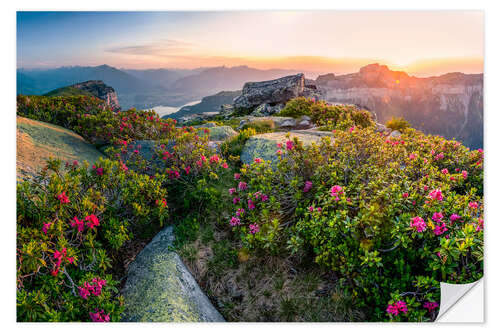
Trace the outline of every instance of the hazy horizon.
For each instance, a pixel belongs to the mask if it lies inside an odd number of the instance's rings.
[[[358,72],[361,67],[375,63],[382,65],[387,65],[390,70],[397,71],[403,71],[412,76],[419,77],[424,77],[437,76],[453,72],[461,72],[465,74],[483,74],[483,63],[478,61],[477,63],[470,63],[459,59],[454,62],[449,63],[451,59],[438,59],[437,61],[429,60],[429,65],[423,70],[421,66],[427,61],[416,62],[405,68],[403,68],[375,60],[359,61],[358,67],[350,63],[343,63],[337,60],[337,65],[332,66],[330,70],[321,71],[319,70],[315,71],[299,68],[275,67],[262,67],[245,64],[236,64],[233,66],[224,65],[196,67],[162,67],[148,68],[120,67],[105,63],[84,65],[78,64],[59,66],[37,67],[18,67],[17,70],[45,70],[61,68],[80,67],[96,67],[106,65],[121,70],[190,70],[216,68],[224,67],[228,68],[241,67],[247,67],[262,70],[283,70],[303,72],[309,77],[330,73],[337,75],[349,74]],[[412,70],[412,68],[420,68],[420,70]],[[477,71],[473,70],[477,67]],[[336,60],[332,59],[332,62]]]
[[[418,77],[439,75],[451,72],[482,73],[484,44],[483,13],[478,11],[249,11],[225,12],[17,12],[17,67],[26,69],[108,65],[116,68],[133,69],[189,69],[205,67],[225,67],[246,66],[259,69],[293,69],[315,74],[326,73],[343,74],[357,72],[360,67],[372,63],[386,64],[391,70],[401,70]]]

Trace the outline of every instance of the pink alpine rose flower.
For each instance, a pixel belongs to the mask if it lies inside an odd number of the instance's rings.
[[[425,308],[429,311],[427,312],[431,312],[439,306],[437,302],[425,302],[423,306]]]
[[[436,225],[433,231],[434,231],[434,234],[438,236],[442,234],[448,230],[444,222],[440,224],[438,224]]]
[[[50,222],[46,223],[44,223],[42,229],[42,230],[44,233],[46,235],[49,228],[51,227],[52,223]]]
[[[256,234],[260,229],[259,225],[255,224],[250,224],[249,226],[250,230],[250,234]]]
[[[75,216],[73,219],[74,222],[70,222],[70,225],[77,228],[78,232],[83,232],[84,228],[84,221],[82,220],[80,220]]]
[[[92,321],[95,322],[109,322],[110,320],[109,314],[107,314],[102,310],[95,309],[94,312],[89,312],[89,315]]]
[[[474,210],[478,208],[478,203],[476,202],[471,202],[468,204],[469,208],[470,208]]]
[[[433,214],[432,219],[434,222],[439,223],[440,223],[443,217],[443,214],[441,212],[437,212]]]
[[[66,195],[65,191],[62,192],[62,193],[56,196],[56,197],[60,202],[61,204],[65,204],[70,202],[69,198]]]
[[[423,218],[416,216],[417,217],[413,217],[411,222],[410,225],[413,228],[418,232],[422,232],[426,230],[426,224]]]
[[[230,221],[230,225],[233,227],[240,225],[241,223],[240,219],[236,217],[232,217]]]
[[[439,201],[441,201],[443,200],[443,196],[441,191],[438,187],[438,189],[435,189],[430,192],[429,193],[428,197],[431,199]]]
[[[251,199],[248,199],[247,204],[248,202],[248,209],[251,210],[255,209],[255,205]]]
[[[303,192],[306,193],[310,191],[313,185],[314,184],[310,181],[306,181],[303,189]]]
[[[91,229],[92,229],[97,226],[99,226],[99,220],[93,213],[85,218],[85,221],[89,221],[87,223],[87,227]]]

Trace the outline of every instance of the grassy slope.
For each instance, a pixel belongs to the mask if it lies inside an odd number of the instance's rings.
[[[73,96],[82,95],[90,97],[95,97],[95,96],[88,92],[83,90],[72,87],[63,87],[51,91],[43,95],[48,97],[63,96]]]
[[[44,166],[46,159],[50,157],[62,159],[64,161],[71,161],[76,160],[80,162],[86,160],[91,163],[105,156],[92,145],[86,142],[82,137],[67,129],[54,125],[21,117],[17,117],[17,178],[29,178]]]

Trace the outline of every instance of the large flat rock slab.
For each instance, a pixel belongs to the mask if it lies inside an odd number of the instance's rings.
[[[91,164],[95,163],[99,158],[105,156],[91,144],[87,142],[79,135],[68,129],[55,125],[26,118],[18,116],[17,119],[17,179],[28,179],[34,176],[43,167],[48,158],[58,158],[65,162],[72,162],[76,160],[81,163],[86,160]]]
[[[122,291],[125,309],[122,321],[143,322],[221,322],[226,321],[210,302],[180,258],[171,248],[174,238],[172,227],[168,227],[158,233],[155,237],[139,254],[134,261],[130,264],[126,283]]]
[[[290,140],[296,137],[306,145],[310,145],[314,142],[320,141],[322,137],[327,136],[333,137],[333,133],[324,131],[302,130],[296,130],[288,132],[278,132],[259,134],[248,139],[244,147],[240,157],[243,164],[251,164],[255,158],[260,158],[264,160],[269,161],[273,164],[278,163],[278,157],[276,153],[278,143],[282,143],[283,145],[282,151],[286,151],[284,143],[288,140],[286,137],[287,133],[290,133]]]

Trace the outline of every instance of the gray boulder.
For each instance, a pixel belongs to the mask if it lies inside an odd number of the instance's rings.
[[[272,164],[276,164],[278,161],[277,149],[278,150],[277,144],[279,143],[283,144],[282,152],[286,152],[285,144],[287,140],[291,140],[296,137],[306,145],[310,145],[314,142],[320,141],[322,137],[328,136],[333,138],[333,133],[324,131],[300,130],[288,132],[290,133],[290,138],[288,139],[286,137],[287,132],[278,132],[259,134],[248,139],[244,147],[240,157],[243,164],[251,164],[257,157],[267,161],[268,159]]]
[[[296,124],[296,128],[299,129],[308,129],[314,126],[313,125],[311,118],[308,116],[306,116],[304,115],[297,120]]]
[[[396,130],[394,131],[392,131],[389,136],[393,138],[397,138],[401,136],[402,133],[400,131]]]
[[[273,106],[267,103],[265,103],[260,105],[256,108],[254,110],[251,114],[251,116],[260,117],[264,117],[273,115],[278,113],[283,109],[285,105],[281,103]]]
[[[121,320],[135,322],[221,322],[225,321],[199,287],[195,280],[177,254],[170,249],[174,239],[173,230],[171,226],[161,231],[154,238],[139,254],[129,267],[126,284],[122,291],[125,310]]]
[[[232,117],[235,111],[233,105],[227,104],[223,104],[225,105],[221,105],[219,113],[219,115],[227,119],[228,118]]]
[[[272,124],[271,128],[275,129],[288,130],[296,128],[296,119],[289,117],[282,117],[274,116],[260,117],[248,116],[241,120],[237,129],[240,130],[244,127],[244,125],[255,123],[260,123],[267,122]]]
[[[228,126],[216,126],[218,127],[214,127],[208,128],[209,132],[209,140],[212,141],[223,141],[231,138],[237,135],[238,134],[232,127]],[[206,135],[204,131],[205,130],[200,130],[198,135]]]
[[[233,104],[235,108],[250,109],[265,103],[271,104],[284,103],[293,98],[301,96],[304,91],[305,83],[305,78],[303,73],[288,76],[273,80],[258,82],[249,82],[245,83],[240,96],[236,97]]]
[[[376,132],[383,132],[388,133],[392,130],[388,128],[383,124],[377,123],[376,122],[375,127]]]

